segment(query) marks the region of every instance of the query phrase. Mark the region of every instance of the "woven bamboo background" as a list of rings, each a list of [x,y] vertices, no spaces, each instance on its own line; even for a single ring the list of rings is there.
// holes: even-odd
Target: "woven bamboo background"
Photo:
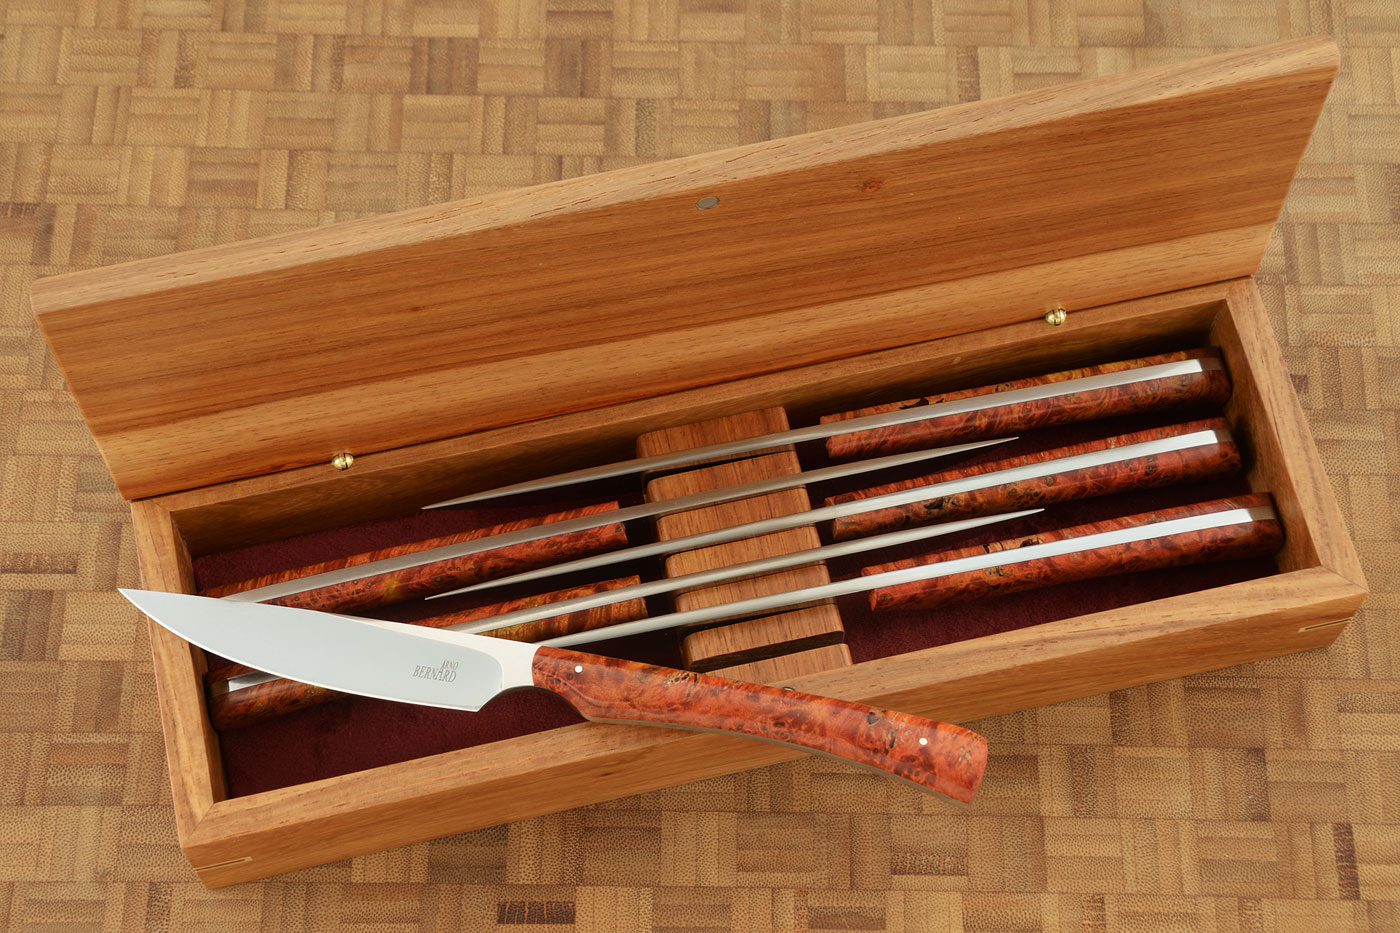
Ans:
[[[511,930],[537,924],[593,930],[1119,931],[1400,930],[1400,309],[1400,5],[1391,0],[337,0],[0,0],[0,713],[0,924],[15,930]],[[835,763],[804,761],[388,852],[221,891],[200,888],[176,848],[144,630],[112,588],[137,583],[128,518],[30,317],[25,292],[32,277],[497,190],[1323,31],[1338,37],[1345,63],[1258,278],[1375,593],[1334,648],[976,723],[994,744],[991,774],[976,808],[961,813]]]

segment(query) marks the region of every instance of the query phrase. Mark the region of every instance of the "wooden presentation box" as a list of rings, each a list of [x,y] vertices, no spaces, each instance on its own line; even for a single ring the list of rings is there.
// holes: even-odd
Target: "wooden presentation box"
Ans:
[[[37,281],[32,305],[132,513],[145,587],[193,593],[192,560],[206,554],[414,511],[425,502],[631,455],[642,432],[780,405],[800,424],[825,412],[1209,343],[1221,350],[1235,388],[1224,412],[1248,453],[1248,487],[1273,493],[1288,536],[1270,576],[870,660],[785,681],[798,689],[961,722],[1329,644],[1364,598],[1363,578],[1252,278],[1338,64],[1334,45],[1318,37],[1195,61],[311,230]],[[791,759],[796,751],[727,736],[585,723],[233,798],[204,704],[204,654],[152,624],[150,634],[181,846],[202,881],[212,887]],[[329,464],[342,451],[356,458],[343,473]]]

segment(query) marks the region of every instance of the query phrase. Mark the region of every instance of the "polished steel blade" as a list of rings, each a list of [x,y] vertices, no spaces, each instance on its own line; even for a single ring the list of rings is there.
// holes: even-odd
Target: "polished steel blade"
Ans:
[[[1272,507],[1254,507],[1228,510],[1082,536],[1036,545],[881,573],[709,607],[664,615],[541,641],[542,645],[563,647],[678,627],[761,615],[779,609],[788,610],[821,603],[837,597],[874,590],[882,587],[927,580],[969,571],[1012,565],[1033,560],[1107,547],[1199,530],[1252,522],[1276,517]]]
[[[916,487],[897,492],[673,539],[646,544],[566,562],[465,587],[455,592],[470,592],[541,579],[561,574],[591,570],[620,562],[685,551],[891,507],[905,505],[963,492],[1166,452],[1226,442],[1232,439],[1228,431],[1211,429],[1113,448]]]
[[[807,550],[625,587],[502,614],[478,621],[457,624],[439,630],[472,633],[486,632],[633,599],[765,574],[788,567],[954,533],[1027,516],[1044,510],[1031,509],[1022,511],[975,518],[903,530],[883,535],[853,540]],[[212,692],[220,694],[258,685],[276,679],[273,675],[258,671],[240,673],[210,687]]]
[[[1160,364],[955,400],[816,425],[588,468],[474,493],[428,505],[423,508],[438,508],[481,501],[513,494],[543,490],[749,452],[769,447],[824,439],[838,435],[1064,396],[1076,393],[1222,369],[1221,360],[1212,357]]]
[[[489,631],[634,599],[764,575],[787,568],[955,533],[986,525],[1027,516],[1043,510],[1031,509],[1022,511],[931,525],[848,541],[652,581],[510,612],[459,626],[452,626],[453,630],[476,633]]]
[[[223,599],[253,602],[264,601],[380,574],[393,572],[437,561],[466,556],[499,548],[633,520],[660,516],[796,487],[968,452],[1004,443],[1015,438],[1001,438],[898,454],[762,479],[742,484],[644,503],[624,508],[526,528],[289,580],[227,595]]]
[[[119,591],[152,619],[182,638],[220,656],[279,676],[342,692],[443,708],[477,710],[503,690],[532,685],[531,663],[536,646],[506,640],[293,608],[244,603],[180,594],[126,589]]]

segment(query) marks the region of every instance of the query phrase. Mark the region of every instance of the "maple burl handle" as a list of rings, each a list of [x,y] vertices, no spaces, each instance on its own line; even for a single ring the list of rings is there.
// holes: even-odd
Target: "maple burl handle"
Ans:
[[[229,679],[255,670],[242,664],[228,664],[207,673],[209,719],[215,728],[221,731],[247,726],[344,696],[342,692],[281,678],[232,690],[227,689]],[[558,636],[643,619],[647,614],[645,600],[637,598],[498,629],[483,633],[489,636],[525,642],[541,641]],[[446,614],[416,621],[412,624],[440,628],[480,621],[498,615],[639,584],[640,578],[634,575]]]
[[[601,722],[657,725],[740,734],[843,759],[908,781],[925,790],[965,804],[972,800],[985,768],[988,744],[980,735],[957,726],[841,700],[662,667],[542,646],[533,659],[534,684],[561,695],[588,719]]]
[[[625,546],[628,538],[621,522],[595,528],[576,531],[382,574],[378,574],[265,601],[272,604],[330,612],[346,612],[392,604]],[[264,575],[256,578],[200,590],[200,596],[219,597],[303,577],[462,542],[618,509],[618,502],[604,502],[540,517],[528,518],[469,531],[391,547]]]
[[[1176,566],[1266,556],[1279,550],[1284,538],[1282,524],[1275,518],[1205,529],[961,573],[872,590],[868,596],[872,610],[924,609],[1068,582]],[[1013,552],[1026,546],[1232,509],[1266,507],[1272,504],[1268,494],[1250,494],[1104,521],[864,568],[863,575],[999,552]]]
[[[1102,419],[1115,416],[1223,404],[1232,390],[1228,374],[1222,369],[1064,395],[1060,397],[991,408],[918,422],[862,431],[830,438],[825,444],[830,457],[842,460],[872,457],[925,447],[1007,435],[1031,429]],[[824,423],[968,398],[1148,366],[1201,358],[1220,358],[1215,348],[1202,348],[1080,368],[1047,375],[912,399],[821,417]]]
[[[1127,491],[1215,479],[1234,474],[1241,469],[1241,455],[1236,443],[1228,441],[1150,455],[947,495],[915,503],[835,519],[832,523],[833,538],[841,540],[980,515],[1033,508]],[[1216,418],[1161,428],[1151,429],[930,475],[827,498],[827,504],[843,503],[929,484],[966,478],[1011,468],[1207,430],[1229,431],[1225,420]]]

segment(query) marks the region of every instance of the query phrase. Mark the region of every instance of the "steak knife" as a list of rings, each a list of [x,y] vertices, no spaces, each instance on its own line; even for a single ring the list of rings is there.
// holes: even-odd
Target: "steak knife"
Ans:
[[[527,687],[544,688],[561,696],[586,718],[598,722],[666,726],[743,735],[847,760],[964,804],[972,800],[985,768],[988,747],[982,736],[957,726],[842,700],[573,651],[416,626],[287,607],[124,588],[120,592],[148,616],[183,639],[230,660],[316,686],[378,698],[476,712],[500,692]]]

